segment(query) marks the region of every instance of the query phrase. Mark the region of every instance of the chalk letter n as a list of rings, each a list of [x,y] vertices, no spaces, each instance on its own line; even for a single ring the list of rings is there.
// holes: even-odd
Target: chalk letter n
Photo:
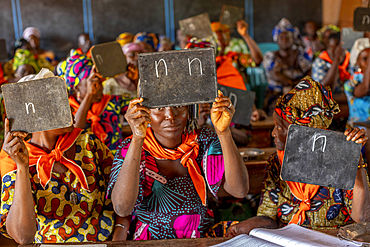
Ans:
[[[368,24],[369,26],[370,22],[370,18],[369,15],[364,15],[363,17],[362,24],[365,25],[363,24]]]
[[[326,144],[326,136],[318,134],[315,134],[313,142],[312,151],[315,151],[315,143],[318,139],[323,138],[322,152],[325,152]]]
[[[203,75],[202,70],[202,64],[200,59],[196,58],[195,58],[190,61],[189,57],[188,59],[189,71],[190,76],[192,75],[191,70],[191,66],[192,62],[196,61],[194,60],[199,61],[200,74]]]
[[[34,114],[35,112],[34,104],[32,103],[25,103],[27,114],[29,114],[29,109],[28,108],[31,104],[32,108]]]
[[[163,63],[165,67],[166,77],[168,74],[168,72],[166,63],[164,59],[160,59],[157,63],[157,61],[155,61],[156,74],[157,78],[159,77],[158,72],[158,67],[161,62],[163,62]]]

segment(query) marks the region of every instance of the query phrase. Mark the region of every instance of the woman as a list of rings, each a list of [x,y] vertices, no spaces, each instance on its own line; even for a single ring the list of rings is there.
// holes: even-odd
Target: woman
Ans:
[[[284,17],[273,30],[273,40],[279,45],[279,50],[267,52],[264,56],[263,62],[268,82],[268,89],[265,101],[265,110],[268,115],[272,115],[274,110],[275,103],[278,97],[285,93],[289,92],[299,81],[304,76],[311,70],[311,62],[309,58],[300,47],[299,31]]]
[[[28,142],[23,141],[24,133],[14,132],[9,131],[9,119],[5,120],[5,138],[3,148],[0,154],[0,161],[2,184],[0,231],[6,236],[11,236],[18,244],[69,242],[100,241],[107,240],[113,231],[114,221],[114,215],[111,200],[105,198],[105,193],[113,159],[112,154],[102,142],[93,135],[72,126],[65,128],[33,133],[32,137]]]
[[[125,116],[133,131],[133,136],[124,140],[116,155],[109,185],[108,192],[112,199],[115,211],[119,216],[124,217],[128,216],[132,213],[135,217],[136,226],[133,239],[138,240],[200,237],[213,225],[212,218],[212,213],[207,206],[207,193],[216,197],[230,194],[235,197],[242,198],[247,195],[249,188],[248,174],[243,160],[232,139],[229,125],[235,110],[229,98],[224,96],[219,92],[211,111],[211,117],[217,134],[205,128],[188,133],[186,127],[192,125],[193,120],[189,112],[190,106],[167,107],[154,109],[149,109],[140,105],[143,99],[135,99],[130,102],[129,109]],[[124,230],[129,228],[127,217],[123,222]],[[151,127],[147,127],[150,122]]]
[[[356,222],[368,222],[370,218],[370,196],[365,165],[361,157],[359,162],[355,184],[353,190],[345,190],[314,185],[280,180],[280,174],[289,125],[292,124],[323,129],[328,129],[334,114],[338,113],[339,109],[338,104],[333,100],[330,89],[323,86],[309,77],[305,77],[296,87],[277,101],[275,111],[273,115],[275,126],[272,135],[275,139],[277,153],[273,154],[269,159],[259,208],[256,217],[244,221],[230,228],[228,235],[233,236],[244,233],[248,234],[251,229],[260,227],[271,228],[282,227],[289,224],[295,224],[314,229],[332,229]],[[364,145],[368,139],[365,135],[365,131],[356,128],[346,130],[344,134],[350,140]],[[316,111],[312,111],[312,106],[315,106]]]
[[[157,36],[153,33],[142,32],[136,34],[133,40],[133,42],[142,44],[144,49],[144,52],[155,52],[159,42]]]
[[[67,86],[71,95],[69,98],[70,104],[74,109],[76,121],[75,127],[85,129],[93,132],[114,154],[118,146],[122,135],[120,118],[126,111],[130,98],[126,99],[119,95],[104,95],[100,75],[96,72],[91,59],[83,54],[74,53],[67,59],[64,67],[62,66],[59,67],[58,75],[63,76],[66,80]]]

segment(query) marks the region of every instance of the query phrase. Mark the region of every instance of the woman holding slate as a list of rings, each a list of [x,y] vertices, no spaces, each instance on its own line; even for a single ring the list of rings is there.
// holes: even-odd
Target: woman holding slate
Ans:
[[[331,123],[334,115],[339,112],[339,105],[333,100],[331,90],[307,76],[288,93],[278,99],[273,117],[275,125],[272,135],[275,139],[277,152],[270,157],[267,170],[259,208],[256,216],[229,228],[227,236],[233,236],[246,233],[255,228],[273,228],[282,227],[289,224],[295,224],[314,229],[332,229],[356,222],[370,222],[370,197],[366,167],[362,158],[359,162],[355,184],[353,190],[345,190],[315,185],[281,180],[280,175],[289,125],[293,124],[322,129],[327,129]],[[353,141],[364,145],[368,139],[365,135],[365,130],[356,129],[347,129],[344,133],[349,141]]]
[[[119,216],[126,217],[134,214],[134,240],[140,240],[200,237],[213,225],[212,212],[208,209],[207,195],[218,197],[226,195],[242,198],[247,195],[249,188],[248,174],[243,160],[233,141],[229,126],[235,110],[229,98],[223,96],[220,91],[211,109],[211,117],[216,133],[206,128],[188,131],[193,121],[188,106],[167,107],[154,109],[149,109],[141,105],[142,99],[135,99],[130,102],[129,108],[125,116],[133,132],[132,136],[124,140],[116,154],[109,184],[108,193],[112,199],[115,211]],[[117,224],[114,240],[125,239],[126,235],[115,236],[121,231],[127,232],[129,223],[118,216],[117,222],[126,222],[121,224]],[[147,127],[150,122],[151,127]]]

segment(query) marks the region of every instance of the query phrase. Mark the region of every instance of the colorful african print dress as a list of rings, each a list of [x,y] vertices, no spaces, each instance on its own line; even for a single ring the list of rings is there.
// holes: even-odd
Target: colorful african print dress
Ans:
[[[36,164],[30,164],[30,173],[31,187],[35,204],[35,209],[37,225],[37,230],[34,242],[39,243],[72,242],[95,241],[106,241],[113,231],[114,227],[114,213],[112,204],[110,199],[106,199],[106,191],[110,172],[113,161],[113,157],[111,153],[107,148],[97,137],[86,132],[82,132],[76,141],[76,151],[74,160],[82,169],[88,181],[89,191],[82,188],[80,183],[73,173],[69,170],[62,174],[52,172],[52,176],[50,182],[46,185],[45,190],[41,185],[37,173]],[[0,217],[0,230],[2,234],[9,237],[6,232],[6,221],[8,213],[13,201],[15,183],[17,171],[13,171],[4,175],[2,179],[2,187]],[[73,201],[71,197],[72,192],[77,195],[77,200]]]
[[[136,223],[134,236],[134,240],[166,239],[183,238],[199,238],[209,230],[213,225],[213,213],[207,207],[203,205],[199,196],[189,175],[178,177],[171,179],[162,174],[157,167],[155,159],[147,151],[143,151],[141,156],[139,191],[138,197],[133,211],[133,215]],[[216,134],[206,128],[196,131],[199,145],[199,154],[196,161],[199,166],[206,181],[206,185],[210,193],[216,197],[223,178],[224,170],[224,166],[221,146]],[[127,137],[122,143],[115,157],[108,189],[108,194],[111,193],[129,147],[131,139]]]
[[[354,122],[360,122],[369,120],[370,116],[370,97],[369,95],[359,98],[355,97],[354,94],[354,90],[357,85],[363,82],[364,75],[360,72],[355,72],[355,73],[351,78],[351,79],[344,84],[344,90],[347,97],[349,108],[349,113],[348,124],[352,126]]]
[[[108,136],[104,142],[106,146],[110,149],[113,154],[114,155],[119,145],[122,138],[122,130],[121,117],[124,115],[128,108],[129,103],[132,98],[125,98],[121,96],[117,95],[112,95],[111,98],[102,114],[100,116],[101,119],[100,122],[105,132]],[[91,120],[86,120],[86,130],[91,131]]]
[[[311,201],[311,208],[306,212],[306,219],[302,226],[314,229],[334,229],[349,224],[354,223],[350,215],[352,210],[353,190],[345,190],[320,186],[318,191]],[[268,216],[275,220],[278,220],[280,228],[288,224],[291,220],[294,214],[297,213],[301,202],[293,195],[286,182],[280,179],[281,165],[277,154],[275,153],[270,157],[262,191],[260,203],[257,214],[259,216]]]

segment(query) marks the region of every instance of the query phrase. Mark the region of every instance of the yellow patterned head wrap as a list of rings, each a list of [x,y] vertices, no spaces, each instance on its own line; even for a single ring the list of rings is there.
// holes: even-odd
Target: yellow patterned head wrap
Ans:
[[[116,41],[120,43],[120,44],[122,48],[125,44],[131,43],[133,41],[134,35],[130,33],[126,32],[125,33],[121,33],[116,39]]]
[[[279,98],[276,103],[275,112],[286,121],[291,124],[295,124],[303,126],[326,129],[330,126],[334,115],[340,112],[339,106],[332,96],[331,88],[326,88],[319,83],[313,80],[310,76],[306,76],[288,93]]]
[[[34,68],[36,75],[40,70],[41,69],[34,55],[31,51],[22,49],[17,49],[13,60],[13,70],[15,71],[22,65],[26,64],[30,65]]]

